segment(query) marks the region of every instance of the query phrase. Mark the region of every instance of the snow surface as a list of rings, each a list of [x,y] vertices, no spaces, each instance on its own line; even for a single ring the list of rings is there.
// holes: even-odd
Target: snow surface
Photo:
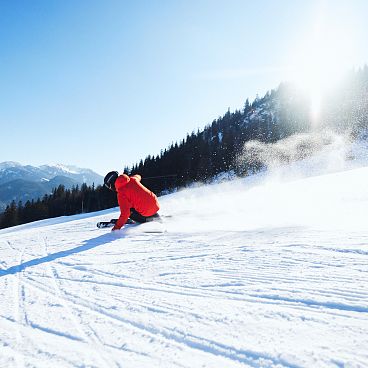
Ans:
[[[265,173],[245,179],[184,190],[161,198],[162,213],[173,217],[165,217],[164,224],[146,224],[116,232],[95,227],[96,222],[119,216],[117,209],[89,214],[45,220],[0,231],[0,367],[315,367],[368,367],[368,239],[367,218],[368,196],[368,168],[364,162],[324,174],[309,174],[313,160],[283,168],[278,175]],[[150,233],[157,226],[166,232]]]

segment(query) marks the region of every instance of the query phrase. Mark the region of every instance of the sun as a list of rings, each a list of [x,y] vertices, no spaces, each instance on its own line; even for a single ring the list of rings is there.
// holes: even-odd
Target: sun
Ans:
[[[315,14],[315,18],[305,37],[301,39],[298,46],[294,50],[291,59],[292,60],[289,79],[295,83],[306,92],[309,97],[310,103],[310,111],[312,124],[318,124],[324,96],[334,88],[348,70],[352,67],[351,63],[354,53],[354,38],[352,32],[353,27],[346,22],[342,24],[339,20],[334,20],[328,17],[328,12],[321,9]]]

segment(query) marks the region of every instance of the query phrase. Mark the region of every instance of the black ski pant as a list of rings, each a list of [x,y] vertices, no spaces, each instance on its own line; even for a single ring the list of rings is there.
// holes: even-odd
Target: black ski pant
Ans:
[[[142,215],[133,208],[131,208],[130,211],[130,219],[136,222],[141,223],[149,222],[159,218],[160,217],[158,213],[155,214],[147,217]]]

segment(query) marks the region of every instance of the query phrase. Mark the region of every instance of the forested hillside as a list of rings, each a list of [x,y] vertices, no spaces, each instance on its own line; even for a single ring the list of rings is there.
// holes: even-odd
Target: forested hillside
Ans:
[[[333,131],[344,132],[354,138],[363,134],[368,127],[368,66],[350,74],[333,90],[324,98],[317,124],[312,122],[310,96],[291,84],[282,84],[275,90],[270,91],[262,98],[257,98],[251,103],[246,99],[243,109],[232,112],[228,111],[221,117],[215,120],[201,131],[193,132],[180,142],[173,143],[170,147],[162,151],[159,155],[147,157],[132,168],[125,168],[125,172],[138,173],[145,177],[172,175],[162,180],[147,179],[146,184],[151,186],[157,192],[184,186],[196,181],[206,181],[223,172],[233,171],[237,175],[243,176],[261,168],[239,159],[244,155],[245,143],[254,140],[271,143],[298,133],[308,132],[312,130],[323,130],[327,128]]]

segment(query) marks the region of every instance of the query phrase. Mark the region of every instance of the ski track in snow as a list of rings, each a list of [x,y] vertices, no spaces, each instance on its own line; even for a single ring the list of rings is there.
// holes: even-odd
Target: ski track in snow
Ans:
[[[289,216],[290,204],[282,214],[285,223],[281,226],[279,216],[274,226],[265,212],[265,226],[248,226],[247,211],[254,209],[252,192],[236,199],[244,203],[241,221],[223,220],[210,226],[213,216],[201,218],[201,204],[208,205],[220,191],[208,189],[194,189],[162,198],[163,208],[174,216],[165,220],[166,232],[153,234],[144,232],[144,226],[112,233],[107,229],[95,229],[96,222],[117,216],[116,209],[94,214],[48,220],[0,231],[0,297],[0,367],[273,367],[368,367],[368,232],[363,228],[316,226],[308,218],[292,223]],[[349,200],[346,206],[368,204],[368,195],[359,191],[359,203]],[[362,170],[359,178],[367,184],[368,170]],[[341,196],[346,202],[346,194],[342,188]],[[229,198],[236,196],[237,192],[230,192]],[[330,181],[337,183],[333,174]],[[209,198],[200,199],[208,192]],[[212,204],[213,213],[218,204]],[[286,191],[290,194],[290,183]],[[356,225],[354,217],[350,223]]]

